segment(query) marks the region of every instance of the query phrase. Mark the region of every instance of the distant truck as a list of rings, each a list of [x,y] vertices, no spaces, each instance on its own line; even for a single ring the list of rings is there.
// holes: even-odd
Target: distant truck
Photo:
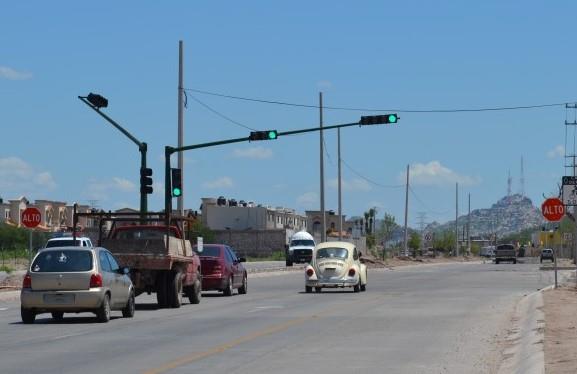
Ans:
[[[168,227],[163,213],[147,213],[143,218],[139,214],[129,213],[76,213],[75,218],[82,216],[97,220],[100,226],[98,244],[112,252],[122,267],[130,267],[130,276],[135,288],[136,296],[145,292],[149,294],[156,292],[158,307],[180,308],[182,295],[187,296],[191,304],[199,304],[201,297],[201,269],[200,258],[192,249],[190,241],[185,238],[181,229],[182,225],[187,219],[183,217],[171,217]]]
[[[511,262],[516,265],[517,259],[515,246],[511,244],[502,244],[496,246],[494,253],[495,259],[495,263],[498,264],[501,262]]]
[[[310,263],[312,259],[312,255],[315,244],[314,237],[305,231],[300,231],[291,236],[289,244],[286,253],[286,266],[293,266],[293,263]]]

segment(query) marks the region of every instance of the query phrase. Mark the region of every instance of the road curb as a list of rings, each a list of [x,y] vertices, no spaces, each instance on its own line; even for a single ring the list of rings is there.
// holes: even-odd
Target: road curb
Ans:
[[[504,360],[502,361],[498,371],[499,374],[508,374],[512,373],[525,374],[545,374],[544,343],[545,320],[542,309],[543,305],[543,292],[553,288],[553,286],[548,286],[538,291],[525,296],[517,303],[513,317],[514,325],[510,330],[505,342],[509,346],[503,351]]]

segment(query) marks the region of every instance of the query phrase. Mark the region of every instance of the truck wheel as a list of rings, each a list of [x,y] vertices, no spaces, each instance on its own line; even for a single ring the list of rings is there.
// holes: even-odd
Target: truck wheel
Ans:
[[[158,273],[156,280],[156,291],[158,307],[160,308],[164,308],[168,306],[167,297],[167,281],[166,283],[167,274],[163,271]]]
[[[223,291],[224,296],[232,296],[233,290],[233,280],[231,275],[228,280],[224,290]]]
[[[286,261],[286,266],[288,267],[292,267],[293,265],[293,264],[292,260],[287,258]]]
[[[312,287],[310,286],[305,286],[305,292],[308,293],[312,293]]]
[[[21,318],[23,323],[26,324],[33,324],[35,320],[36,315],[34,311],[30,309],[28,309],[21,307]]]
[[[514,261],[513,259],[513,264],[516,264],[517,262],[516,258]]]
[[[122,314],[124,318],[133,318],[135,313],[135,299],[134,292],[131,292],[125,308],[122,309]]]
[[[105,294],[103,301],[101,305],[98,309],[96,313],[97,318],[98,322],[105,323],[107,323],[110,319],[111,310],[110,307],[110,296],[107,294]]]
[[[247,276],[245,273],[243,277],[243,282],[241,287],[238,288],[238,293],[241,294],[246,294],[247,292]]]
[[[322,292],[322,288],[320,287],[315,287],[315,292],[317,293],[321,293]]]
[[[202,294],[201,286],[201,282],[202,281],[198,280],[193,284],[194,285],[187,288],[187,295],[191,304],[199,304],[201,300]]]
[[[64,313],[62,312],[51,312],[52,318],[56,321],[62,321]]]
[[[178,271],[171,274],[168,291],[168,303],[171,308],[180,308],[182,303],[182,274]]]
[[[494,263],[499,264],[499,260],[498,259],[494,261],[496,262]]]

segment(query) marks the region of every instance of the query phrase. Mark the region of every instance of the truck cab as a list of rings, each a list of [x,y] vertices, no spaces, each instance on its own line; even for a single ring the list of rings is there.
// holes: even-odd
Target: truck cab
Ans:
[[[286,254],[286,266],[293,266],[293,263],[310,263],[312,259],[313,250],[315,246],[315,242],[312,235],[305,231],[301,231],[296,233],[291,237]]]

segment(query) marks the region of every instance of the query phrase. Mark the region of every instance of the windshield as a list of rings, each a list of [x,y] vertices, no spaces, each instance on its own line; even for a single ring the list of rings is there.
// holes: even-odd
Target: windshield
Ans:
[[[59,239],[57,240],[49,240],[46,245],[46,248],[57,247],[70,246],[81,245],[79,240],[65,239]]]
[[[348,252],[346,249],[342,248],[322,248],[317,251],[316,259],[328,258],[345,259],[348,257]]]
[[[71,272],[88,271],[92,269],[92,252],[85,250],[52,250],[40,252],[34,261],[31,267],[32,272]]]
[[[314,241],[312,240],[296,239],[291,241],[291,246],[305,246],[314,247],[315,245]]]

